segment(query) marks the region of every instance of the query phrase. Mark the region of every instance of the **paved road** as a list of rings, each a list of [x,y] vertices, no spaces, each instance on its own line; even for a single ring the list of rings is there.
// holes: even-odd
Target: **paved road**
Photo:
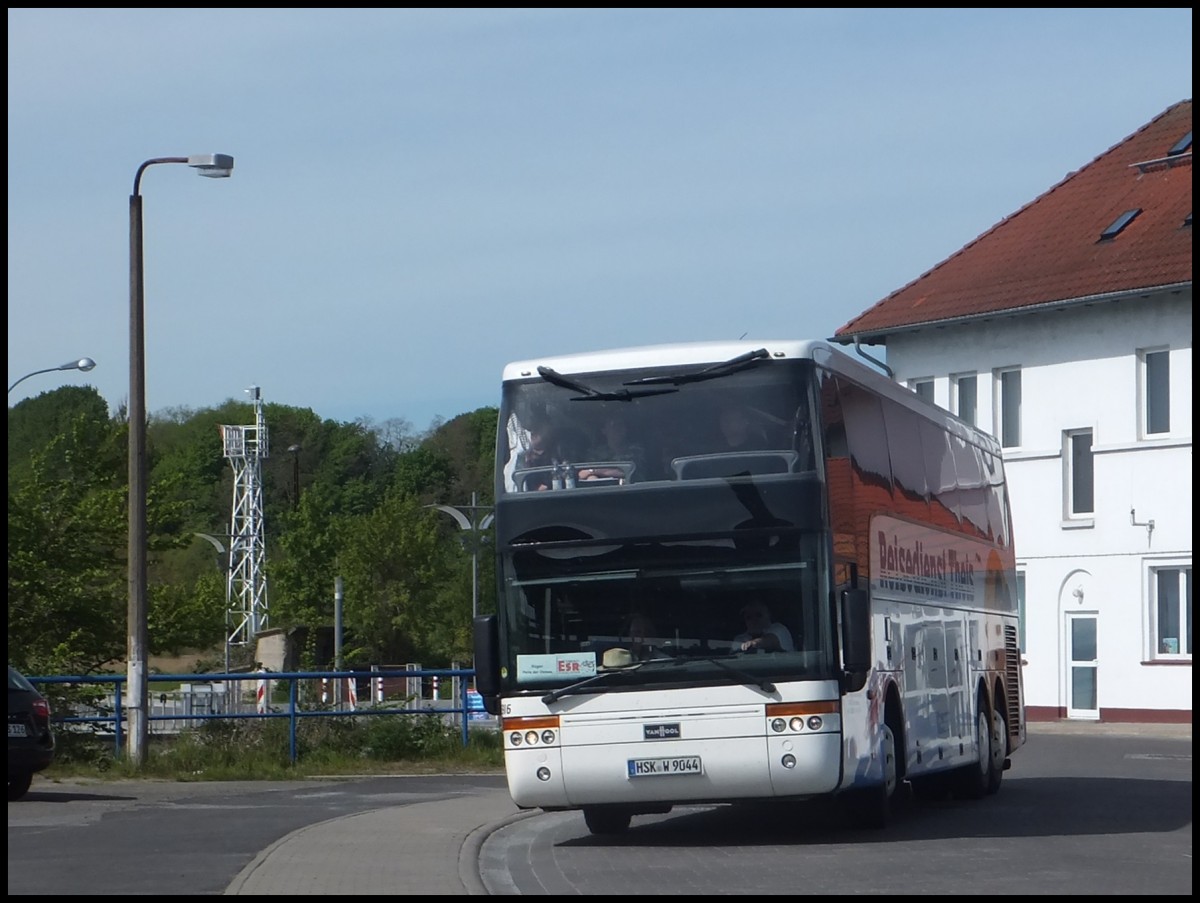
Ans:
[[[930,893],[1191,893],[1191,726],[1177,729],[1034,725],[1029,745],[1018,752],[999,795],[977,803],[951,802],[910,807],[882,834],[855,832],[830,824],[820,806],[689,807],[664,816],[639,817],[624,837],[592,838],[578,813],[521,813],[511,804],[502,775],[382,777],[306,781],[184,784],[163,782],[37,783],[26,799],[9,805],[9,894],[423,894]]]

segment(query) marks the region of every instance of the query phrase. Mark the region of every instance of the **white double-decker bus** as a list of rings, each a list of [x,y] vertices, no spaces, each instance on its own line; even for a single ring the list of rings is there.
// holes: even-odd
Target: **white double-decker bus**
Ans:
[[[882,827],[898,785],[909,781],[917,795],[981,797],[998,790],[1011,753],[1025,740],[1012,531],[1000,448],[995,440],[823,341],[683,344],[624,349],[511,363],[504,369],[496,465],[497,613],[475,619],[476,687],[501,721],[509,790],[519,807],[582,811],[592,833],[624,832],[634,815],[667,812],[673,805],[839,797],[858,825]]]

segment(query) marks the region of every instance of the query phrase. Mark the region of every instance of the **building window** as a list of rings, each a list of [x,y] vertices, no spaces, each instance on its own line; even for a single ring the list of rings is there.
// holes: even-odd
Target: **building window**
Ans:
[[[1153,568],[1150,572],[1154,645],[1153,657],[1157,659],[1190,659],[1192,655],[1192,597],[1191,566]]]
[[[1143,427],[1146,436],[1170,432],[1170,364],[1169,351],[1165,350],[1146,351],[1140,352],[1141,362],[1142,401],[1144,414]]]
[[[1067,489],[1067,517],[1076,517],[1094,514],[1094,462],[1092,450],[1093,431],[1089,429],[1068,432],[1064,434],[1064,456],[1066,467],[1065,482]]]
[[[1020,417],[1021,409],[1021,371],[1017,368],[996,371],[996,381],[998,400],[996,407],[997,413],[996,433],[1003,448],[1015,448],[1021,445]]]
[[[923,399],[934,404],[934,382],[932,378],[910,379],[909,384],[910,389]]]
[[[976,425],[977,403],[977,374],[960,374],[951,377],[953,411],[963,420],[972,425]]]

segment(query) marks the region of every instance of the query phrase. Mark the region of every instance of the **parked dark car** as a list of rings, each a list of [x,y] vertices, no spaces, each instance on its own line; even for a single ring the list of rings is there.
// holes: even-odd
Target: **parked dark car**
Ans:
[[[45,769],[53,762],[55,742],[50,723],[50,707],[43,695],[19,672],[9,665],[8,670],[8,797],[10,801],[20,799],[29,789],[34,774]]]

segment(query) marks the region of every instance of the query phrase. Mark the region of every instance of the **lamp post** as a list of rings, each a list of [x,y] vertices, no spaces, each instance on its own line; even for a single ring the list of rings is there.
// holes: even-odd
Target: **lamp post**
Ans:
[[[152,165],[171,163],[187,164],[197,169],[200,175],[217,178],[230,176],[234,163],[233,157],[225,154],[151,158],[142,163],[136,171],[130,202],[130,366],[128,472],[128,522],[127,695],[128,726],[127,755],[136,767],[144,765],[148,741],[147,626],[147,522],[145,376],[144,353],[144,291],[142,202],[140,184],[144,172]]]
[[[48,372],[70,370],[79,370],[85,372],[89,371],[95,367],[95,362],[89,358],[85,357],[77,360],[67,362],[55,367],[47,368],[36,370],[26,374],[18,379],[9,386],[8,390],[9,394],[19,383],[32,376]]]
[[[464,532],[471,534],[470,546],[472,557],[472,622],[478,613],[478,554],[481,542],[480,534],[490,526],[494,518],[491,506],[478,506],[476,493],[472,492],[470,505],[459,507],[444,505],[426,505],[449,514]],[[485,516],[482,512],[488,512]]]

